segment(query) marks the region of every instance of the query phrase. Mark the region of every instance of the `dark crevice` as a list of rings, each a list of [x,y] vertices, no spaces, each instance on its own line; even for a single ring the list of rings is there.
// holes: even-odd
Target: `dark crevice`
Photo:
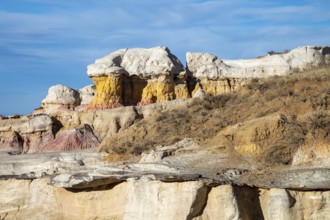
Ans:
[[[56,118],[55,117],[51,117],[53,124],[52,128],[52,132],[54,136],[55,137],[57,133],[58,133],[61,128],[63,128],[63,124]]]
[[[207,187],[203,186],[205,187],[202,187],[197,190],[197,194],[195,200],[192,204],[191,207],[191,211],[187,217],[186,219],[189,220],[193,219],[195,217],[202,215],[203,212],[207,204],[208,199],[208,195],[211,189],[212,188]]]
[[[233,185],[233,192],[237,202],[238,209],[238,213],[240,213],[240,218],[246,220],[264,220],[264,216],[262,210],[259,197],[260,190],[258,188],[246,186],[239,186]]]
[[[125,181],[119,180],[118,181],[113,183],[113,182],[108,184],[99,184],[96,186],[90,186],[90,188],[86,182],[86,186],[82,186],[77,188],[63,188],[66,190],[75,193],[85,192],[102,191],[112,190],[114,187],[120,184]],[[103,181],[101,179],[100,183]],[[96,181],[92,182],[95,184],[94,182],[98,182]]]

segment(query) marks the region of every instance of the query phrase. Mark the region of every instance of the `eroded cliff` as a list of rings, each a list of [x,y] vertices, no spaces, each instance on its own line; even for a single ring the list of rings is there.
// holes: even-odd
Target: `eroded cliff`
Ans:
[[[72,153],[34,154],[16,156],[0,155],[1,163],[0,198],[0,216],[4,219],[118,219],[174,219],[314,219],[327,219],[330,210],[329,201],[330,197],[329,184],[329,170],[323,168],[299,166],[290,170],[264,169],[263,172],[244,163],[232,163],[226,155],[204,153],[176,156],[165,156],[157,162],[123,163],[106,163],[102,158],[107,155],[81,151]],[[192,147],[188,144],[184,147],[172,146],[172,150],[181,150]],[[197,167],[198,161],[206,161]]]
[[[1,208],[0,215],[2,219],[25,219],[32,215],[34,219],[128,219],[147,220],[164,219],[172,220],[185,219],[203,220],[220,219],[259,219],[272,220],[295,219],[327,219],[330,213],[329,198],[330,200],[330,191],[317,191],[311,192],[280,189],[262,189],[250,187],[241,187],[229,185],[224,185],[209,187],[198,181],[167,183],[143,179],[139,180],[130,179],[125,182],[106,188],[89,191],[72,191],[61,188],[56,188],[49,185],[46,179],[36,180],[12,180],[0,181],[1,188],[0,192],[1,198],[6,198],[6,202],[0,201]]]

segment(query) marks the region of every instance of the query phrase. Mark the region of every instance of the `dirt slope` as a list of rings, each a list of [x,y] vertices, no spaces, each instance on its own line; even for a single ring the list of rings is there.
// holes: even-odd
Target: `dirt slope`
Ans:
[[[249,79],[239,92],[215,97],[206,97],[202,99],[196,99],[192,102],[180,107],[158,113],[153,116],[142,119],[128,128],[105,140],[101,143],[100,150],[111,152],[114,158],[125,159],[133,158],[140,155],[144,151],[152,149],[158,145],[169,145],[185,138],[192,138],[200,145],[202,150],[210,150],[216,152],[225,152],[249,158],[267,165],[278,164],[291,164],[297,151],[302,149],[309,154],[311,148],[330,149],[329,143],[330,139],[330,113],[329,109],[330,101],[330,67],[322,67],[317,69],[296,73],[286,77],[274,77],[266,79]]]

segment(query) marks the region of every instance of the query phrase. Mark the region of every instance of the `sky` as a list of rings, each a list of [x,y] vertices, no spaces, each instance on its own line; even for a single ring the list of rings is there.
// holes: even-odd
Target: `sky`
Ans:
[[[162,45],[167,47],[185,64],[185,52],[208,52],[214,54],[223,59],[229,59],[250,58],[265,54],[270,50],[280,51],[306,45],[330,45],[330,1],[324,0],[179,0],[172,1],[164,0],[75,0],[0,0],[0,115],[25,114],[31,113],[34,109],[40,107],[41,100],[46,97],[48,88],[53,85],[62,84],[77,89],[93,83],[86,73],[86,67],[97,59],[114,51],[121,48],[141,47],[146,48]]]

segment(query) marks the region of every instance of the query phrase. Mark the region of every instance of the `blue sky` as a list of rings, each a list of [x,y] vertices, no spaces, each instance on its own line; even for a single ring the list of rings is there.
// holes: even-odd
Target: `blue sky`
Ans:
[[[78,89],[93,82],[86,75],[86,66],[98,58],[120,48],[139,47],[151,47],[159,45],[165,45],[185,63],[185,55],[186,51],[203,52],[209,52],[225,59],[249,58],[264,54],[268,51],[290,49],[303,45],[330,45],[330,1],[322,0],[278,0],[274,1],[266,0],[178,0],[174,1],[162,0],[158,1],[152,0],[93,0],[24,0],[0,0],[0,114],[4,115],[13,114],[26,114],[40,106],[40,102],[46,95],[49,87],[56,84],[62,84]]]

